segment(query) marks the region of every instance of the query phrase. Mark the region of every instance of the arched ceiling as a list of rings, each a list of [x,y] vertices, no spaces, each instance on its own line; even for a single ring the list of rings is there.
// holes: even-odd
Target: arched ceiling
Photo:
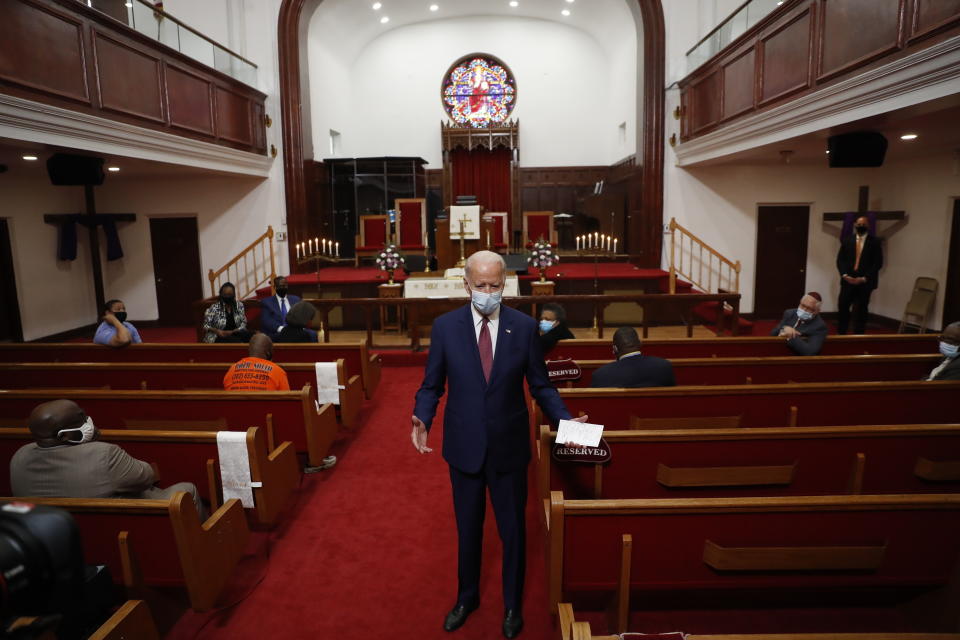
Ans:
[[[380,8],[374,11],[373,6],[377,0],[323,0],[312,17],[310,25],[311,40],[318,38],[327,50],[334,52],[343,60],[352,60],[372,41],[389,31],[413,24],[465,17],[521,17],[551,21],[584,31],[599,43],[609,56],[615,54],[614,46],[628,38],[636,39],[641,27],[635,0],[516,0],[517,6],[511,8],[509,0],[380,0]],[[438,6],[436,11],[430,11],[431,4]],[[389,18],[389,22],[381,23],[383,17]],[[567,16],[561,14],[565,10],[570,12]]]

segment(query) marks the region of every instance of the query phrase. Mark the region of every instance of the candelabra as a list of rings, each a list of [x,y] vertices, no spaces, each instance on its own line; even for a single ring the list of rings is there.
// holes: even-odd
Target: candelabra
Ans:
[[[593,258],[594,270],[594,295],[599,295],[599,257],[615,257],[618,243],[616,238],[595,232],[590,234],[583,235],[576,238],[576,249],[579,257]],[[598,316],[601,311],[599,307],[594,317],[594,329],[598,329]]]
[[[296,244],[296,259],[297,265],[308,264],[306,263],[315,262],[315,271],[319,272],[322,264],[335,264],[340,261],[339,243],[329,239],[318,237]]]

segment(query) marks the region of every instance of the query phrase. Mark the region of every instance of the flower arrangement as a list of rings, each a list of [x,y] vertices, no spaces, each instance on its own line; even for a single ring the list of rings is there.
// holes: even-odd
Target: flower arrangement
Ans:
[[[396,244],[386,244],[381,252],[377,255],[376,262],[380,270],[387,271],[389,278],[389,284],[393,284],[393,276],[394,270],[405,264],[405,260],[398,250]]]
[[[543,282],[546,278],[546,269],[551,266],[559,262],[559,257],[553,250],[550,244],[541,237],[533,244],[529,255],[526,262],[540,270],[540,281]]]

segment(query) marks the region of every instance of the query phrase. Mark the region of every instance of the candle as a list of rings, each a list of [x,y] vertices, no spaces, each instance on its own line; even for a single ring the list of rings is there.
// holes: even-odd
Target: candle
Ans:
[[[580,250],[580,238],[578,235],[575,239],[576,250]]]
[[[335,253],[336,257],[339,257],[340,256],[339,251],[339,242],[336,242],[335,245]]]
[[[615,238],[614,237],[613,246],[613,253],[616,254],[617,248],[617,244],[618,240]]]
[[[296,246],[296,256],[298,260],[299,260],[301,256],[300,246],[298,243]]]
[[[319,238],[315,237],[314,240],[315,251],[320,253],[320,245]]]
[[[606,244],[607,244],[606,248],[608,251],[612,249],[612,241],[610,235],[606,236]]]
[[[313,254],[313,244],[311,239],[308,239],[308,252],[309,254]]]

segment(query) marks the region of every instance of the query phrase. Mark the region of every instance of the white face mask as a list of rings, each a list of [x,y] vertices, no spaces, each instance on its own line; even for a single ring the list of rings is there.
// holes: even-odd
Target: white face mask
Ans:
[[[82,435],[81,439],[79,441],[69,440],[70,444],[81,444],[89,442],[93,440],[97,431],[91,418],[88,416],[85,422],[80,426],[81,427],[61,430],[56,433],[59,438],[62,434],[74,431],[80,431]]]
[[[939,341],[939,347],[940,353],[947,358],[955,358],[960,352],[960,346],[947,343],[943,341]]]
[[[814,316],[814,314],[801,308],[797,308],[797,315],[800,320],[805,322],[811,320]]]
[[[480,314],[486,316],[491,314],[497,309],[501,302],[502,295],[502,291],[498,291],[493,293],[484,293],[471,289],[471,299],[474,306]]]

